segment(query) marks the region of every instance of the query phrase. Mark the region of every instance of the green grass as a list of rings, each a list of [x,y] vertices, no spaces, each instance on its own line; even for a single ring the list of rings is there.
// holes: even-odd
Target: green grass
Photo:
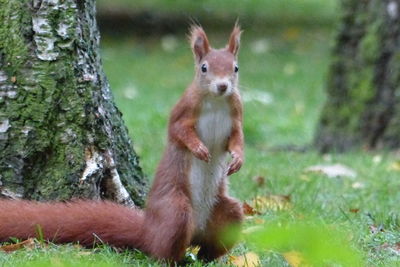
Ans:
[[[201,19],[201,22],[212,20],[217,22],[232,20],[239,18],[243,21],[250,22],[260,26],[265,24],[280,25],[287,25],[300,23],[304,25],[326,25],[330,24],[337,19],[337,14],[339,0],[246,0],[207,0],[199,1],[177,0],[141,0],[137,1],[125,0],[116,0],[112,1],[102,0],[98,0],[98,6],[100,13],[114,12],[119,10],[123,12],[136,13],[145,11],[156,14],[170,14],[170,16],[180,16]]]
[[[323,92],[324,81],[328,65],[331,34],[329,29],[308,31],[304,29],[289,27],[268,32],[246,31],[243,36],[240,57],[241,91],[249,99],[244,104],[245,109],[244,128],[246,139],[246,161],[241,171],[230,178],[232,195],[249,202],[256,196],[283,194],[291,196],[291,207],[287,210],[269,210],[256,218],[265,220],[267,228],[277,229],[278,236],[262,232],[264,240],[276,240],[274,244],[263,243],[258,245],[247,238],[232,251],[231,255],[240,255],[248,251],[256,251],[261,258],[262,266],[288,266],[281,253],[295,249],[306,255],[310,251],[300,245],[290,243],[294,240],[305,240],[311,243],[324,244],[321,240],[337,240],[331,235],[338,235],[349,251],[355,251],[365,259],[359,266],[400,266],[399,251],[396,247],[400,239],[400,178],[400,172],[391,166],[400,157],[394,153],[382,151],[356,151],[345,154],[320,155],[315,151],[297,152],[284,149],[287,145],[305,146],[311,142],[325,96]],[[169,111],[193,77],[192,55],[184,36],[165,36],[160,38],[115,40],[103,38],[103,63],[118,105],[123,113],[137,152],[141,155],[141,164],[151,180],[166,142],[166,128]],[[136,252],[117,253],[108,247],[87,250],[66,246],[52,246],[44,249],[24,250],[8,255],[0,253],[0,266],[157,266],[155,262]],[[357,178],[328,178],[321,174],[304,172],[307,167],[323,163],[342,163],[357,171]],[[321,255],[346,255],[338,244],[326,248]],[[211,33],[210,40],[222,47],[228,34]],[[316,226],[300,235],[295,230],[298,222]],[[285,224],[293,224],[293,238],[283,239],[285,231],[280,231]],[[265,177],[265,184],[260,186],[252,180],[257,176]],[[325,236],[307,240],[313,229]],[[245,228],[259,225],[254,218],[245,222]],[[267,94],[273,98],[270,103],[257,101]],[[173,50],[164,50],[161,41],[172,44]],[[225,259],[209,266],[222,266]],[[264,53],[254,53],[258,50],[266,49]],[[191,266],[202,266],[198,261]]]

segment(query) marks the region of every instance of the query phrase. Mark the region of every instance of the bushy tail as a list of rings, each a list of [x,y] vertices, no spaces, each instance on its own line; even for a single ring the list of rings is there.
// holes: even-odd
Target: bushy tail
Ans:
[[[81,200],[64,203],[56,202],[41,203],[30,201],[0,200],[0,242],[4,241],[8,241],[11,236],[22,240],[32,237],[42,237],[46,240],[56,243],[67,243],[72,242],[79,243],[84,246],[90,247],[97,243],[106,243],[116,247],[131,248],[136,248],[141,249],[142,244],[143,224],[143,220],[144,216],[141,210],[129,208],[118,204],[106,201],[87,201]]]

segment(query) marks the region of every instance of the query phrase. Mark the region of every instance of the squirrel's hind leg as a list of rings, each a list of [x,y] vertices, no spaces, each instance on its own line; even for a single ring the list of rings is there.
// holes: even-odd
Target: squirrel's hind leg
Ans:
[[[200,242],[200,249],[198,254],[198,258],[206,262],[211,261],[227,253],[232,248],[239,238],[241,221],[243,221],[243,213],[241,204],[236,200],[228,196],[223,195],[219,195],[217,202],[213,209],[212,214],[205,231],[205,235]]]
[[[147,248],[145,250],[153,257],[161,260],[165,260],[171,263],[180,261],[184,257],[186,249],[189,245],[193,233],[192,210],[189,199],[183,193],[176,193],[158,200],[160,204],[159,208],[154,205],[146,211],[145,228],[147,229],[145,239]]]

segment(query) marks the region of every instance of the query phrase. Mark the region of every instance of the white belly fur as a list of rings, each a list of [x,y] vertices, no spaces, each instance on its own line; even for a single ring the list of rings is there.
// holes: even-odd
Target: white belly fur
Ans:
[[[227,170],[227,160],[226,143],[231,132],[232,124],[230,113],[230,107],[225,99],[212,98],[204,100],[198,121],[196,130],[199,137],[209,150],[211,157],[211,162],[207,163],[192,156],[191,166],[189,179],[191,187],[192,197],[192,203],[194,211],[194,217],[196,224],[196,228],[201,231],[205,229],[211,210],[214,205],[218,191],[218,186],[224,177]]]

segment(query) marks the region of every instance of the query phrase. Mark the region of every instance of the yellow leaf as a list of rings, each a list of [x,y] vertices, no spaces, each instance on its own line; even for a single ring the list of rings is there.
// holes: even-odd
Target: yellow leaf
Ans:
[[[2,246],[0,246],[0,251],[9,252],[11,252],[24,248],[32,249],[35,245],[35,240],[32,238],[30,238],[26,240],[15,244],[6,245]]]
[[[244,255],[238,256],[230,256],[230,261],[232,265],[239,267],[255,267],[260,266],[259,256],[255,253],[253,252],[249,252]]]
[[[186,251],[187,253],[191,253],[197,255],[197,254],[200,249],[200,247],[198,246],[194,246],[192,247],[193,246],[189,247]]]
[[[286,210],[290,208],[291,208],[290,200],[290,196],[284,195],[270,195],[268,196],[257,197],[252,201],[252,205],[258,213],[264,213],[268,210]]]
[[[400,160],[394,162],[389,166],[389,170],[394,171],[400,171]]]
[[[285,259],[289,264],[290,266],[295,267],[305,266],[303,257],[302,256],[300,252],[296,251],[288,251],[290,252],[283,253],[283,255]]]

